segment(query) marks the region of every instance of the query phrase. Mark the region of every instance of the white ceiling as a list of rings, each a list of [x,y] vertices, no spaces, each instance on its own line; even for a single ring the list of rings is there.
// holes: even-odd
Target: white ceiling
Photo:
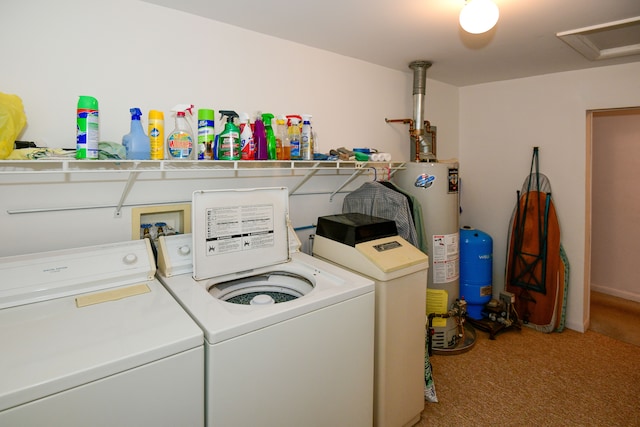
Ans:
[[[496,27],[483,35],[466,34],[458,25],[458,15],[466,0],[144,0],[151,3],[168,7],[291,41],[333,52],[390,68],[410,72],[408,65],[412,60],[428,60],[434,64],[426,73],[429,78],[456,86],[462,86],[550,73],[640,61],[640,54],[594,61],[587,59],[557,37],[556,33],[640,16],[640,0],[494,0],[500,10],[500,18]],[[640,44],[640,25],[628,30],[636,35]]]

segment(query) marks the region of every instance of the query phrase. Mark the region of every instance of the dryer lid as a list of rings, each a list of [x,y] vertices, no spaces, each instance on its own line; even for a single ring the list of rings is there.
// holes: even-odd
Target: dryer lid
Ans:
[[[192,215],[193,253],[193,277],[197,280],[213,278],[229,274],[282,263],[289,261],[288,214],[288,189],[284,187],[269,188],[197,191],[193,193]]]

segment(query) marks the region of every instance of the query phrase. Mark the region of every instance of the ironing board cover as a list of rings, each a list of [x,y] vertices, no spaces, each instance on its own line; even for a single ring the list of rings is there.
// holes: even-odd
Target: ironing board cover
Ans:
[[[560,228],[551,194],[551,186],[547,177],[539,173],[538,158],[538,148],[534,147],[530,173],[523,183],[522,192],[518,192],[518,200],[510,221],[508,240],[505,289],[515,295],[514,305],[519,317],[527,325],[543,332],[559,331],[564,328],[569,267],[568,261],[560,242]]]

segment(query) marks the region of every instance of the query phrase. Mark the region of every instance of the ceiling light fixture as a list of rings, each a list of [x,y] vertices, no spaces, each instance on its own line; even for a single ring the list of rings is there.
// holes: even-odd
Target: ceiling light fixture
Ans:
[[[465,6],[461,11],[459,17],[459,21],[462,28],[467,32],[473,34],[480,34],[488,31],[495,26],[499,17],[499,10],[496,4],[489,0],[467,0]]]

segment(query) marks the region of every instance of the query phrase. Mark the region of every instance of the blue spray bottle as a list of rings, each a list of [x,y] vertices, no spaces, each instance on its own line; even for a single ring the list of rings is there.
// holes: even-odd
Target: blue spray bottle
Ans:
[[[130,108],[131,120],[130,133],[123,136],[122,143],[126,151],[126,158],[136,160],[150,160],[150,139],[144,132],[140,119],[142,114],[140,108]]]

